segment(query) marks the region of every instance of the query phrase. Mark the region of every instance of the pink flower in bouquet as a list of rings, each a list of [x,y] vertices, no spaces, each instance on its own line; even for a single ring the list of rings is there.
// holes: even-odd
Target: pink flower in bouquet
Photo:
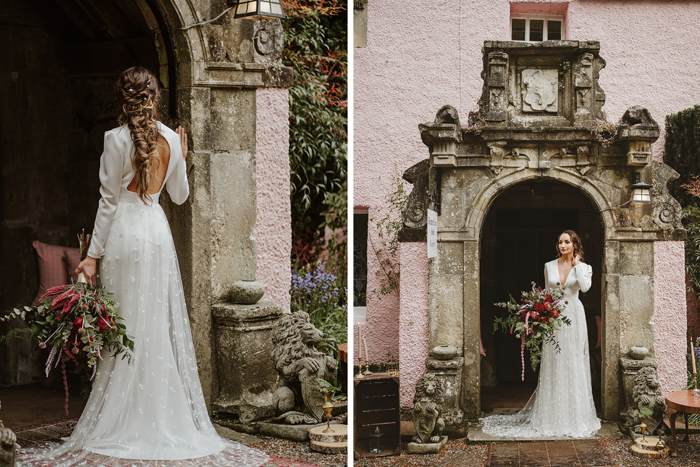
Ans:
[[[537,311],[533,311],[531,314],[531,316],[533,319],[537,319],[539,317],[539,313]]]

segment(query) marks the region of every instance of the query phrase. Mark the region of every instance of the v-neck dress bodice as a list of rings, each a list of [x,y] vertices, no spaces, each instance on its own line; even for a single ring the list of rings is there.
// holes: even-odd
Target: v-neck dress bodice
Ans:
[[[545,264],[545,286],[548,290],[563,287],[565,306],[561,313],[572,321],[570,326],[565,325],[554,333],[560,348],[560,352],[551,344],[543,344],[542,355],[537,388],[524,408],[515,415],[493,415],[480,420],[483,422],[483,432],[494,436],[512,438],[531,438],[558,437],[585,438],[594,435],[600,428],[600,421],[596,414],[592,393],[587,326],[584,307],[579,298],[579,291],[587,292],[590,288],[592,281],[592,268],[588,264],[580,263],[572,268],[564,283],[561,283],[556,259]]]

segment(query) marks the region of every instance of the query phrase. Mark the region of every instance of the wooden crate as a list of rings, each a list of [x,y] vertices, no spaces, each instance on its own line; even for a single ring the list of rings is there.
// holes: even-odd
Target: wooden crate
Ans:
[[[354,379],[354,445],[355,457],[380,457],[400,454],[400,388],[398,376],[388,376],[385,372]],[[376,447],[376,439],[371,436],[378,426],[382,434],[379,440],[380,453],[370,453],[370,444]]]

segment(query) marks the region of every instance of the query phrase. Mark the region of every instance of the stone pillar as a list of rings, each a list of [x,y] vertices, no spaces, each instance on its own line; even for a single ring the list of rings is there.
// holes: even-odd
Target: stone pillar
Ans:
[[[279,247],[259,255],[258,234],[258,136],[261,132],[266,140],[277,137],[283,146],[289,143],[285,125],[277,125],[281,131],[269,133],[258,127],[258,90],[265,88],[285,88],[291,84],[291,69],[276,66],[283,46],[283,30],[279,20],[233,19],[233,15],[226,15],[216,22],[177,33],[175,43],[189,44],[191,62],[178,64],[177,97],[179,120],[188,131],[191,143],[187,163],[191,192],[188,202],[181,206],[164,206],[169,216],[178,252],[202,386],[206,401],[210,404],[218,387],[212,311],[213,305],[223,299],[229,287],[238,280],[255,279],[280,286],[277,282],[258,275],[258,257],[265,258],[266,265],[283,264],[274,259],[279,256],[289,257],[289,251]],[[271,106],[279,105],[281,119],[287,118],[288,107],[265,94],[265,121],[270,121]],[[276,151],[277,144],[266,145],[267,155],[279,156],[285,151]],[[288,296],[286,291],[267,290],[277,300]],[[188,24],[205,19],[197,17],[186,18]],[[280,218],[286,218],[290,208],[287,203]],[[201,10],[201,15],[208,16],[210,4]],[[281,276],[288,271],[275,271]]]
[[[277,373],[271,356],[272,342],[272,328],[282,314],[282,307],[270,302],[259,302],[253,305],[241,305],[225,303],[215,304],[212,309],[215,340],[215,356],[218,373],[218,383],[216,387],[212,409],[214,413],[224,413],[240,424],[275,416],[274,392],[276,387]]]

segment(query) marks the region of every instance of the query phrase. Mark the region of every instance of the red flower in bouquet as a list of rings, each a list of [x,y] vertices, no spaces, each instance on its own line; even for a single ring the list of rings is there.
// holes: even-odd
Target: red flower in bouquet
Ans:
[[[511,333],[515,332],[517,338],[521,339],[521,358],[522,372],[521,377],[524,381],[524,359],[525,349],[529,349],[532,368],[536,369],[541,357],[542,346],[544,342],[554,344],[558,351],[559,347],[553,332],[564,324],[571,325],[570,319],[560,313],[568,302],[562,301],[563,291],[562,287],[552,290],[542,289],[532,282],[532,292],[521,292],[521,303],[517,303],[511,295],[509,302],[496,303],[495,305],[507,309],[508,313],[506,317],[495,317],[494,332],[500,328]]]

